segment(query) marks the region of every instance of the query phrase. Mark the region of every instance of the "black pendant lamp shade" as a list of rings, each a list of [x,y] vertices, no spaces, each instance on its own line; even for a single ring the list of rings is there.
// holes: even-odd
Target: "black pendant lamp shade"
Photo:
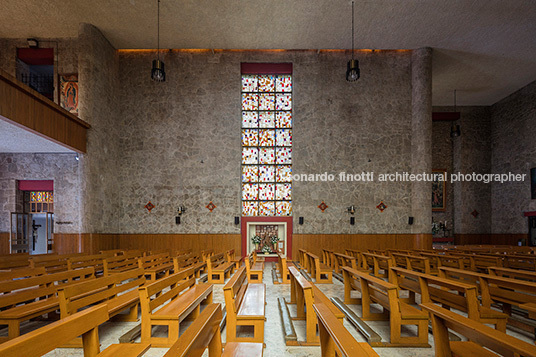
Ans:
[[[165,67],[164,63],[160,60],[159,59],[155,59],[152,63],[151,78],[155,81],[160,82],[164,82],[165,80]]]
[[[360,76],[359,61],[354,59],[350,59],[347,64],[346,79],[348,81],[355,81],[360,78]]]

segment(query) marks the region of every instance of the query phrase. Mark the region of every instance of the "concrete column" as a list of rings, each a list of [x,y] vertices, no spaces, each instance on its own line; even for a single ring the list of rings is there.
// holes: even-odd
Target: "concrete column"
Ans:
[[[411,143],[411,168],[413,173],[431,173],[432,169],[432,48],[421,48],[413,51],[412,56],[412,104]],[[414,223],[412,227],[412,232],[419,235],[417,238],[417,245],[425,244],[425,242],[431,238],[431,182],[413,182],[411,196],[411,214],[414,218]]]

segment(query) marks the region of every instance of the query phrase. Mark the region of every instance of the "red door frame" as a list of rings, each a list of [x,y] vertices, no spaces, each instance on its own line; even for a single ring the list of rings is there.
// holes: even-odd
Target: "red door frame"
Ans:
[[[247,224],[250,222],[265,222],[282,223],[286,223],[286,256],[290,259],[292,256],[292,241],[293,221],[293,217],[261,217],[256,216],[252,217],[241,217],[241,244],[242,256],[246,256],[247,246]],[[265,261],[277,261],[277,257],[267,257]]]

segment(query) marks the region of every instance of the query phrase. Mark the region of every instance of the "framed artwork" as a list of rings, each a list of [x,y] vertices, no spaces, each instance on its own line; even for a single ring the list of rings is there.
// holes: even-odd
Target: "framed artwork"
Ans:
[[[530,169],[531,187],[531,199],[536,199],[536,168],[532,168]]]
[[[434,180],[432,183],[432,211],[445,211],[446,207],[446,181],[438,180]],[[432,173],[441,173],[446,178],[446,170],[442,170],[436,169],[438,170],[432,170]]]
[[[59,75],[59,98],[60,106],[75,115],[78,115],[78,74],[69,74]]]

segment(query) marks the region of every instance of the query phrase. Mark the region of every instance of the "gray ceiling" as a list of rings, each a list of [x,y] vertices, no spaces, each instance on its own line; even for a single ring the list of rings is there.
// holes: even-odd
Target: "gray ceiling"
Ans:
[[[428,46],[434,47],[433,93],[433,105],[453,105],[453,89],[458,89],[458,105],[490,105],[536,79],[536,0],[356,0],[356,48],[375,49],[411,49]],[[161,0],[161,48],[272,49],[351,49],[351,1],[345,0]],[[79,22],[88,22],[98,27],[117,49],[156,48],[156,0],[1,0],[0,15],[0,38],[25,38],[76,37]]]
[[[68,153],[77,154],[74,151],[64,147],[52,141],[27,130],[10,123],[4,117],[0,116],[0,153]]]

